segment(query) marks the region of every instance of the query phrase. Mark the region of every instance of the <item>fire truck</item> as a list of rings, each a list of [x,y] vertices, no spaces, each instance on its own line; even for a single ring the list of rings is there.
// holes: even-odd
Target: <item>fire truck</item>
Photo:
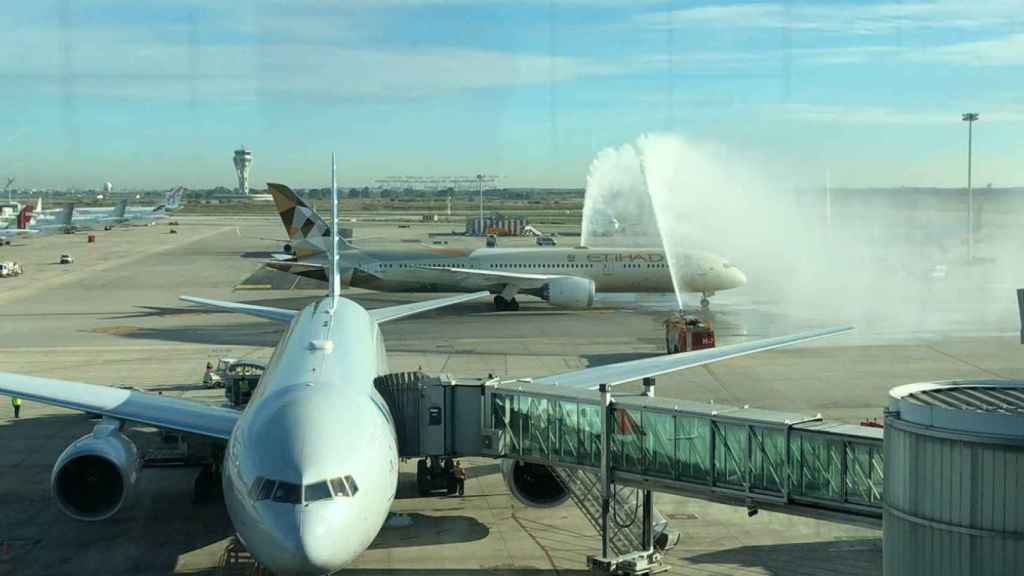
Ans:
[[[694,316],[687,316],[677,313],[664,321],[666,353],[670,354],[711,348],[715,348],[715,335],[712,324]]]

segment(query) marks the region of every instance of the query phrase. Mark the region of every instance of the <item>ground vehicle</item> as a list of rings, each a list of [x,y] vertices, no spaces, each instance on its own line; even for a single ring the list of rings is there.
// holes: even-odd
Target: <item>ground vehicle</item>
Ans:
[[[553,237],[549,236],[538,236],[536,239],[536,244],[539,246],[557,246],[557,241]]]
[[[70,264],[74,262],[74,258],[69,254],[61,254],[59,261],[60,264]]]
[[[253,361],[236,361],[227,367],[223,379],[223,384],[227,400],[234,406],[241,406],[247,403],[256,389],[265,370],[265,364]]]
[[[20,263],[12,261],[0,262],[0,278],[17,276],[22,274],[22,269]]]
[[[234,358],[220,358],[214,368],[213,364],[208,362],[203,376],[202,383],[207,387],[211,388],[224,386],[224,378],[228,368],[232,364],[238,360]]]
[[[677,313],[664,321],[666,350],[667,354],[705,349],[715,347],[715,334],[711,325],[696,317],[686,316]]]

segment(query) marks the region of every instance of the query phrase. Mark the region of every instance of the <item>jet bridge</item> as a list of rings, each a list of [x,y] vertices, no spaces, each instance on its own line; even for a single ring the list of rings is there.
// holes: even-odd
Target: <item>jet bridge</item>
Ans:
[[[816,416],[654,397],[654,379],[645,380],[645,394],[614,394],[608,389],[590,391],[538,385],[528,380],[499,381],[461,380],[392,374],[378,379],[378,388],[396,419],[402,457],[439,456],[443,457],[482,456],[547,466],[602,536],[602,554],[590,564],[615,571],[612,552],[635,563],[629,552],[651,552],[659,536],[657,512],[653,509],[653,491],[744,505],[752,516],[761,508],[782,512],[878,524],[882,516],[883,434],[881,429],[828,422]],[[609,522],[609,516],[631,505],[643,508],[644,520],[625,531]]]

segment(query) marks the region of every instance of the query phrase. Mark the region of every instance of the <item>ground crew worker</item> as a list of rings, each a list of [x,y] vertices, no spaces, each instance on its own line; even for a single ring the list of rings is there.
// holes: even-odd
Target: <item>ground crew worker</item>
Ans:
[[[457,488],[457,493],[460,497],[464,495],[464,487],[466,476],[465,470],[462,466],[460,461],[456,461],[454,471],[453,469],[453,474],[456,480]]]
[[[15,418],[20,418],[21,400],[20,398],[12,396],[11,398],[11,402],[14,410]]]

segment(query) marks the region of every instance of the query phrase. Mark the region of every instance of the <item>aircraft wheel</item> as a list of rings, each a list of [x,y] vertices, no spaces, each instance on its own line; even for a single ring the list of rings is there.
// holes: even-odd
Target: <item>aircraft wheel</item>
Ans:
[[[426,459],[420,459],[417,463],[417,471],[416,476],[418,493],[422,496],[427,495],[429,491],[427,487],[428,479],[428,472]]]
[[[494,304],[497,311],[503,311],[509,309],[509,301],[499,295],[494,297]]]
[[[705,297],[701,299],[700,304],[702,309],[707,311],[710,307],[710,302],[708,298]]]
[[[509,303],[509,305],[508,309],[515,311],[518,311],[520,307],[518,302],[517,299],[513,298]]]

